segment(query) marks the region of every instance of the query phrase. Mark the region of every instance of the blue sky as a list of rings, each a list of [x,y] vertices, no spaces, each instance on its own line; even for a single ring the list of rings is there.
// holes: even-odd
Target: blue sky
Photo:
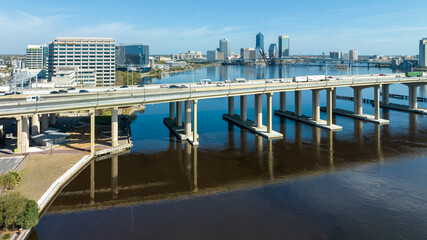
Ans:
[[[241,47],[254,47],[256,34],[260,32],[264,33],[266,49],[270,43],[277,43],[277,35],[289,35],[291,39],[291,54],[319,54],[333,50],[344,51],[351,49],[358,49],[360,54],[382,54],[389,55],[400,54],[413,55],[418,54],[418,42],[423,37],[427,37],[427,5],[425,0],[406,1],[384,0],[362,0],[354,1],[332,0],[302,0],[298,1],[278,0],[245,0],[191,1],[187,0],[173,1],[169,0],[153,1],[140,0],[136,1],[86,0],[61,1],[55,0],[30,0],[10,1],[2,0],[0,6],[0,53],[11,54],[23,54],[27,44],[44,44],[59,36],[114,37],[117,43],[131,43],[140,42],[150,45],[150,54],[166,54],[183,52],[189,50],[202,51],[205,55],[207,50],[217,48],[219,39],[226,38],[231,39],[231,51],[238,52]]]

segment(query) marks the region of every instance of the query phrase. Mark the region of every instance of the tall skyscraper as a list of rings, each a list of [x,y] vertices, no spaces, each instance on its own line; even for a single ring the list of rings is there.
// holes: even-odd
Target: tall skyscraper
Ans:
[[[26,60],[25,58],[26,63],[26,67],[29,69],[47,69],[48,48],[47,45],[28,45],[27,49],[26,50]]]
[[[149,47],[148,45],[136,44],[121,44],[118,46],[116,46],[116,63],[118,67],[133,67],[139,69],[149,65]]]
[[[264,37],[262,33],[260,31],[256,36],[256,44],[255,48],[256,52],[256,57],[259,58],[261,57],[260,50],[264,51]]]
[[[358,61],[358,51],[356,50],[350,50],[349,53],[349,59],[352,61]]]
[[[98,38],[58,37],[53,42],[49,43],[48,74],[50,80],[55,77],[62,77],[57,73],[57,69],[67,67],[71,69],[77,69],[77,73],[76,82],[86,85],[113,86],[115,82],[115,40],[111,38]],[[85,78],[85,76],[94,76],[94,78]]]
[[[279,58],[286,57],[286,56],[290,56],[290,50],[289,52],[290,45],[289,36],[279,36],[278,39],[278,46]]]
[[[269,48],[269,52],[268,53],[270,58],[272,57],[277,58],[278,56],[278,49],[276,44],[270,44]]]
[[[419,49],[419,66],[426,67],[427,65],[427,38],[424,38],[420,40]]]
[[[225,39],[219,41],[219,52],[224,54],[224,60],[228,60],[228,59],[230,56],[230,42],[229,40],[225,38]]]

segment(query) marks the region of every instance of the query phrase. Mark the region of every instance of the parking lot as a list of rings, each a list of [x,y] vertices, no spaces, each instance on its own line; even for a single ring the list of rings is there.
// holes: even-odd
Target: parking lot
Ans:
[[[16,169],[16,168],[22,160],[23,160],[24,156],[13,156],[9,157],[4,157],[0,158],[0,175],[1,175],[8,172],[9,171]]]

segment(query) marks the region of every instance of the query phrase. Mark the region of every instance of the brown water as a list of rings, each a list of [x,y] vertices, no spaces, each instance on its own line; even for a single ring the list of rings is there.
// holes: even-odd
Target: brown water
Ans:
[[[95,161],[80,173],[58,196],[32,233],[31,239],[134,239],[424,239],[427,234],[427,189],[427,154],[426,150],[427,130],[426,117],[394,111],[382,110],[382,117],[391,120],[388,127],[337,116],[335,122],[343,127],[343,131],[335,133],[277,117],[273,117],[273,129],[284,134],[284,140],[268,141],[236,127],[221,119],[227,105],[226,98],[199,101],[199,120],[200,148],[192,148],[189,144],[177,142],[162,122],[167,115],[168,104],[149,106],[144,114],[138,116],[131,126],[134,146],[129,154]],[[303,92],[303,113],[309,115],[311,110],[310,92]],[[353,103],[337,100],[338,108],[351,109]],[[364,112],[372,113],[372,106],[364,103]],[[292,94],[288,94],[288,108],[292,109]],[[278,109],[278,98],[275,94],[273,108]],[[253,108],[249,107],[248,116],[253,116]],[[250,107],[253,101],[251,97],[247,100]],[[348,88],[338,92],[349,93]]]

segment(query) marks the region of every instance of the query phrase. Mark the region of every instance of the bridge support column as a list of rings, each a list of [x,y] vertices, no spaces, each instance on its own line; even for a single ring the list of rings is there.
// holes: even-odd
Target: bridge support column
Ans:
[[[302,94],[301,91],[295,91],[295,115],[299,117],[302,115],[302,107],[301,109],[302,105],[301,98]]]
[[[312,119],[317,122],[320,120],[320,105],[319,94],[320,90],[315,89],[317,90],[312,90]]]
[[[332,91],[332,109],[336,109],[336,89],[335,87]]]
[[[175,118],[175,102],[170,102],[169,105],[169,118],[172,120],[176,119]]]
[[[330,89],[327,89],[327,111],[326,109],[327,115],[327,124],[328,126],[332,126],[332,121],[333,103],[334,102],[333,99],[334,99],[333,94],[334,90]]]
[[[354,92],[354,113],[359,115],[363,114],[362,96],[362,88],[355,87],[353,88]]]
[[[380,118],[380,94],[379,90],[380,86],[376,85],[378,86],[374,86],[374,109],[375,113],[374,115],[376,120],[379,120]]]
[[[111,159],[111,184],[112,196],[114,199],[117,198],[118,194],[118,157],[117,155],[113,155]]]
[[[285,112],[286,112],[286,92],[280,92],[280,111]]]
[[[231,116],[235,115],[234,114],[234,97],[228,97],[228,114]]]
[[[417,109],[417,86],[415,85],[408,85],[409,89],[409,108],[412,109]]]
[[[255,97],[255,125],[257,128],[261,128],[262,126],[262,95],[260,94],[256,94]]]
[[[56,124],[56,113],[51,113],[49,117],[49,125],[52,126]]]
[[[176,105],[177,112],[176,113],[176,118],[177,122],[176,123],[178,127],[182,127],[182,102],[177,102]]]
[[[90,144],[91,154],[94,154],[95,152],[95,110],[91,110],[89,114],[90,114]]]
[[[190,136],[191,132],[191,108],[190,101],[185,101],[185,132],[187,136]]]
[[[42,114],[41,121],[41,129],[39,130],[43,131],[46,130],[49,126],[49,119],[48,114]]]
[[[245,94],[244,96],[240,96],[240,113],[241,119],[242,121],[246,121],[247,119],[247,97]]]
[[[95,169],[95,162],[93,159],[92,162],[90,164],[90,203],[92,206],[95,202]]]
[[[118,108],[116,107],[112,109],[111,122],[111,139],[112,147],[115,147],[119,145],[118,142]]]
[[[389,104],[389,86],[388,84],[384,84],[383,86],[382,84],[382,103],[385,104]]]
[[[198,100],[196,99],[194,100],[193,101],[193,132],[192,145],[194,146],[198,146],[199,144],[198,131],[197,126],[198,122],[197,121],[197,108]]]
[[[20,154],[27,153],[29,148],[29,121],[28,116],[21,116],[16,119],[17,121],[17,152]]]
[[[40,121],[39,116],[38,114],[34,114],[32,115],[31,128],[31,135],[34,136],[40,134]]]
[[[272,97],[273,93],[268,93],[266,94],[267,100],[267,133],[272,133]]]

